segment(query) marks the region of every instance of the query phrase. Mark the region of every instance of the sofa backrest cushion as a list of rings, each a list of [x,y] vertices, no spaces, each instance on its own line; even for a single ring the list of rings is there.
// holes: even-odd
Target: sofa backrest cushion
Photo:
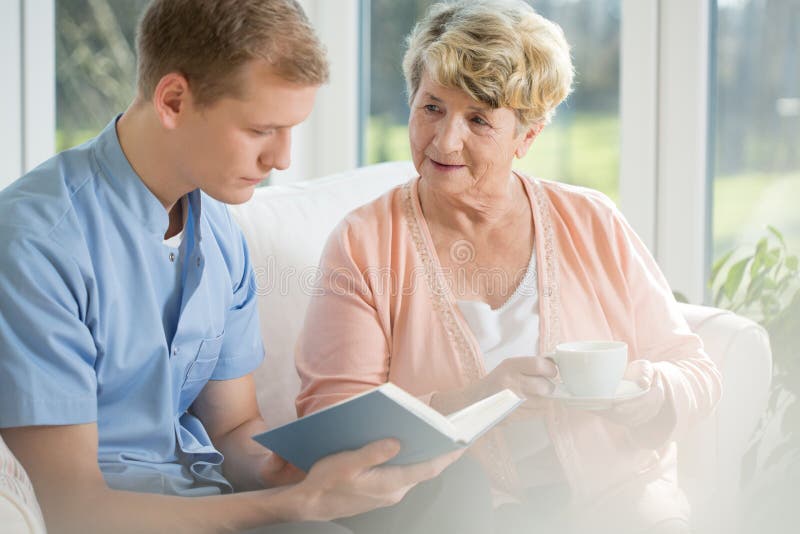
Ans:
[[[295,343],[303,323],[306,307],[318,272],[317,268],[323,247],[330,232],[346,214],[415,176],[416,172],[411,162],[390,162],[366,167],[295,185],[257,188],[253,198],[245,204],[231,207],[231,212],[243,230],[249,249],[256,276],[261,330],[267,357],[255,374],[259,405],[268,425],[275,426],[295,419],[294,399],[299,391],[299,380],[294,367]]]

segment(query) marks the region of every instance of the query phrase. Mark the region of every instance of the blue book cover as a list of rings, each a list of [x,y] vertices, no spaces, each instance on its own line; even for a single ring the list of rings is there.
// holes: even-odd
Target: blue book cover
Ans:
[[[256,436],[252,438],[304,471],[308,471],[318,459],[338,452],[357,449],[371,442],[386,438],[399,439],[402,451],[387,464],[410,464],[424,461],[468,445],[514,410],[523,401],[508,389],[478,402],[448,417],[444,416],[395,385],[388,383],[364,393]]]

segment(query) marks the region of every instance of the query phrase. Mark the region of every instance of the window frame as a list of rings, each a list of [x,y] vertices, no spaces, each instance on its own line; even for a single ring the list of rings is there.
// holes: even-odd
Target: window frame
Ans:
[[[0,188],[14,181],[17,177],[45,160],[55,152],[55,0],[10,0],[0,5],[0,49],[7,51],[0,58],[0,68],[6,78],[0,90]]]
[[[712,194],[709,152],[712,145],[711,92],[715,0],[623,0],[621,48],[621,144],[620,195],[622,211],[653,254],[673,289],[685,295],[691,303],[704,303],[708,301],[706,278],[710,270],[710,260],[713,243],[711,236]]]

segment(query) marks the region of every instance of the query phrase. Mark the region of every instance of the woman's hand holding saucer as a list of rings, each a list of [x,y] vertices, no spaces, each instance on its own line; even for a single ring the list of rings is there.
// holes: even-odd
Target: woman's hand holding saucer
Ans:
[[[634,360],[628,364],[625,372],[624,379],[635,383],[646,392],[634,398],[617,402],[611,405],[608,409],[596,411],[598,415],[630,428],[635,428],[651,421],[660,413],[665,403],[666,395],[664,386],[660,377],[655,371],[651,362],[647,360]]]

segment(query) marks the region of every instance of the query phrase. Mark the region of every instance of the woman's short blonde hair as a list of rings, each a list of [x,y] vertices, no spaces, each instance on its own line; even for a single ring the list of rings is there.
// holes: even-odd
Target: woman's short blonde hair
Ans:
[[[431,7],[422,21],[417,24],[407,39],[408,48],[403,63],[409,101],[413,101],[424,73],[428,73],[432,80],[443,86],[462,89],[475,99],[494,109],[504,107],[516,111],[521,126],[549,123],[556,108],[570,93],[573,80],[573,68],[568,44],[560,27],[538,14],[525,2],[505,0],[475,0],[436,4]]]

